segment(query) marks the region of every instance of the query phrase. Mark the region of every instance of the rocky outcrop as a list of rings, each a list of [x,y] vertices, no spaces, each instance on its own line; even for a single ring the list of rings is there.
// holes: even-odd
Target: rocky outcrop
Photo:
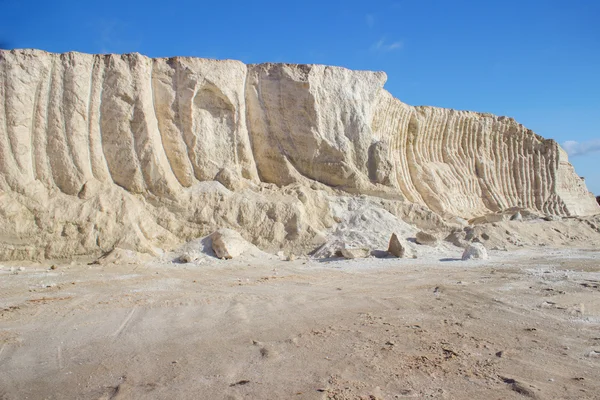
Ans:
[[[325,198],[332,189],[374,196],[427,209],[443,217],[452,215],[469,218],[515,206],[557,215],[584,215],[598,213],[599,207],[569,163],[566,154],[553,140],[545,140],[508,117],[427,107],[410,107],[383,90],[386,74],[315,65],[266,64],[246,65],[240,62],[177,57],[152,59],[136,54],[119,55],[55,54],[34,50],[0,51],[0,221],[3,225],[0,241],[0,258],[37,258],[110,251],[115,246],[151,253],[222,226],[240,229],[247,239],[260,246],[314,247],[314,238],[333,224]],[[219,189],[212,190],[205,182],[220,181]]]

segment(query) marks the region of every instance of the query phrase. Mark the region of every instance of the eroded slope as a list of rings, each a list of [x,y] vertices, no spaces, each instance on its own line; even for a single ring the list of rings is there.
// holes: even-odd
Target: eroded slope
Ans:
[[[338,190],[380,197],[422,210],[421,214],[455,215],[467,218],[512,207],[527,208],[548,214],[583,215],[598,213],[598,206],[556,142],[539,137],[510,118],[430,107],[410,107],[383,90],[386,74],[315,65],[264,64],[247,66],[240,62],[187,58],[151,59],[137,54],[121,55],[55,54],[34,50],[0,51],[0,218],[3,225],[1,240],[2,258],[39,258],[103,252],[118,246],[144,251],[155,251],[198,236],[218,226],[230,226],[264,248],[286,246],[307,249],[322,241],[323,232],[335,225],[328,203]]]

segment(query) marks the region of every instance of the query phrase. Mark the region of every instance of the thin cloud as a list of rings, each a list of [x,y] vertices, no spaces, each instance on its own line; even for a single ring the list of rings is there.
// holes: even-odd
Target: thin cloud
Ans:
[[[372,45],[371,48],[373,51],[384,52],[388,52],[401,49],[403,46],[403,42],[401,41],[397,41],[389,43],[386,41],[385,37],[379,40]]]
[[[368,27],[370,28],[374,27],[376,21],[375,19],[375,15],[371,14],[367,14],[365,17],[365,20]]]
[[[591,153],[600,152],[600,139],[594,139],[587,141],[583,142],[571,141],[566,141],[562,143],[562,146],[569,156],[573,157],[587,154]]]
[[[132,30],[131,26],[121,20],[112,18],[114,19],[100,19],[96,20],[93,26],[96,32],[97,38],[95,43],[100,53],[127,53],[139,51],[141,40],[141,36],[136,37],[136,32]]]

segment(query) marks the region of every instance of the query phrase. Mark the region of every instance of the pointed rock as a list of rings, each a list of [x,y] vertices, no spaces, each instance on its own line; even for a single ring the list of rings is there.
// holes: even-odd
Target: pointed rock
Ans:
[[[414,258],[411,250],[407,243],[404,239],[400,239],[395,233],[392,233],[389,243],[388,249],[387,251],[392,255],[399,258]]]

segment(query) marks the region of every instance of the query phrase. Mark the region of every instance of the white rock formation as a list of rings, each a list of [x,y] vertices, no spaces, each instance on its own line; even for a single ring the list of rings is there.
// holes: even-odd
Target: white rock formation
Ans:
[[[369,256],[370,252],[370,250],[366,248],[357,248],[345,247],[341,249],[341,253],[344,258],[348,259],[365,258]]]
[[[247,252],[258,252],[255,246],[248,242],[236,231],[229,229],[220,229],[209,236],[212,241],[212,248],[217,258],[224,259],[229,259],[236,258]]]
[[[483,244],[475,242],[469,244],[465,249],[462,255],[462,260],[481,259],[487,259],[488,255],[487,251]]]
[[[387,252],[392,255],[399,258],[413,258],[413,253],[408,244],[404,239],[400,239],[396,234],[397,233],[392,233],[389,243]]]
[[[382,208],[400,215],[415,214],[425,224],[450,215],[469,218],[513,207],[526,208],[553,215],[585,215],[598,213],[599,206],[569,163],[565,152],[552,140],[545,140],[511,119],[478,113],[405,105],[383,89],[386,74],[315,65],[266,64],[245,66],[242,62],[186,58],[152,59],[136,54],[118,55],[54,54],[36,50],[0,51],[0,259],[69,257],[84,254],[101,254],[116,248],[152,253],[204,235],[222,225],[239,230],[246,239],[261,247],[305,251],[323,242],[321,235],[334,225],[328,199],[333,189],[382,197]]]

